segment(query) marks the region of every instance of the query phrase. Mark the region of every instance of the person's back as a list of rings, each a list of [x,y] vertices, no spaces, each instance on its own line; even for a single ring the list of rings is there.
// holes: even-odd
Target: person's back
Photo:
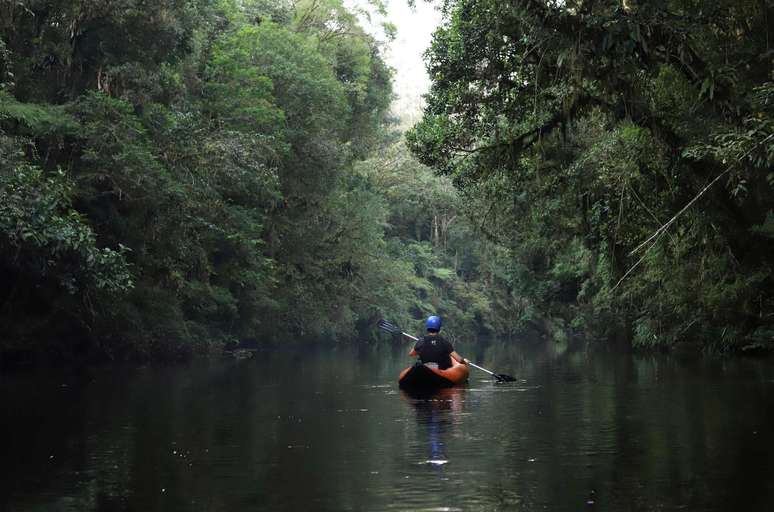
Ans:
[[[448,369],[451,365],[451,354],[454,350],[450,342],[438,334],[430,334],[425,336],[418,341],[414,348],[420,359],[423,364],[430,363],[436,363],[440,369]]]

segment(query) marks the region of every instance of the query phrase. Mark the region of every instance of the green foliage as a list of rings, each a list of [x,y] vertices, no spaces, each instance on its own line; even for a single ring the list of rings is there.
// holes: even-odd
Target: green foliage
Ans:
[[[391,99],[390,70],[381,58],[381,44],[363,31],[355,13],[338,0],[283,2],[219,0],[112,3],[97,0],[15,10],[3,28],[0,64],[0,145],[17,177],[14,208],[5,233],[24,225],[31,235],[15,249],[36,255],[30,269],[9,258],[0,270],[22,290],[42,284],[38,293],[4,295],[0,317],[35,317],[40,328],[17,338],[51,340],[50,349],[67,351],[67,343],[49,338],[58,331],[103,357],[185,357],[239,341],[256,343],[271,339],[348,339],[373,335],[374,320],[385,316],[412,328],[431,312],[443,315],[454,339],[485,334],[510,335],[527,326],[538,327],[560,340],[572,314],[578,328],[595,320],[609,327],[618,313],[612,281],[621,274],[622,256],[660,219],[667,217],[686,192],[674,173],[674,147],[656,126],[607,106],[612,85],[594,81],[563,33],[545,49],[557,80],[538,70],[508,60],[516,47],[542,40],[534,12],[501,12],[503,34],[489,33],[489,15],[504,7],[496,2],[446,4],[450,23],[439,31],[431,55],[449,54],[432,63],[435,84],[426,118],[407,138],[420,160],[450,175],[441,179],[409,156],[386,127]],[[686,77],[681,64],[669,60],[630,87],[638,101],[665,115],[680,138],[697,133],[685,119],[741,83],[718,63],[708,82]],[[631,23],[616,20],[602,46],[613,52],[593,64],[635,71],[637,46],[646,40]],[[750,150],[768,129],[755,114],[756,133],[718,129],[715,146],[692,145],[684,158],[713,159]],[[677,243],[649,256],[639,286],[625,289],[627,301],[658,292],[661,283],[651,271],[692,251]],[[707,287],[707,307],[731,310],[718,291],[763,285],[766,273],[746,281],[741,273],[715,290]],[[761,86],[749,100],[766,113],[770,91]],[[728,259],[706,262],[712,277],[730,270]],[[747,231],[766,239],[767,222],[763,215]],[[746,198],[744,176],[735,174],[738,201]],[[707,222],[692,234],[704,238],[715,224]],[[631,311],[632,318],[651,319],[653,311]],[[600,20],[591,20],[581,29],[597,33]],[[383,15],[382,1],[369,4]]]
[[[235,92],[241,88],[249,89],[248,94],[260,94],[256,102],[259,106],[268,90],[266,86],[271,86],[278,105],[284,112],[291,139],[295,139],[301,132],[306,136],[327,135],[336,136],[335,132],[348,115],[342,85],[335,77],[332,70],[308,40],[270,22],[264,22],[257,27],[252,26],[244,27],[225,40],[213,50],[213,76],[218,80],[226,78],[235,82],[234,87],[223,92]],[[261,75],[268,78],[269,82],[260,79]]]
[[[87,224],[83,216],[71,208],[72,186],[61,172],[48,177],[38,168],[22,164],[16,167],[2,169],[0,173],[0,229],[4,258],[4,265],[21,269],[40,278],[55,278],[68,293],[73,294],[86,287],[118,292],[130,289],[133,285],[125,257],[127,248],[120,244],[117,250],[97,247],[95,234]]]
[[[578,328],[620,340],[627,345],[668,347],[683,340],[699,341],[713,350],[759,349],[772,322],[770,218],[774,196],[771,168],[774,136],[771,75],[766,20],[772,13],[770,5],[756,1],[704,3],[698,16],[694,2],[567,2],[452,0],[444,2],[445,21],[437,31],[428,56],[433,83],[424,118],[406,137],[418,159],[446,175],[479,206],[481,228],[506,249],[515,263],[503,266],[504,279],[529,318],[560,318]]]
[[[7,92],[0,91],[0,122],[11,120],[23,126],[29,133],[38,136],[43,136],[55,133],[70,133],[74,131],[77,125],[74,119],[61,107],[19,102]]]
[[[432,175],[431,171],[409,156],[403,144],[396,144],[382,151],[379,156],[365,162],[360,166],[372,187],[383,195],[389,208],[386,217],[387,255],[402,262],[402,275],[392,276],[392,280],[400,280],[408,286],[402,293],[398,307],[390,310],[387,316],[421,332],[422,320],[432,313],[446,317],[446,332],[454,340],[468,339],[481,334],[503,334],[509,332],[511,325],[500,318],[515,316],[515,307],[512,299],[494,275],[501,268],[489,252],[498,250],[495,245],[480,241],[474,225],[470,223],[463,201],[448,179]]]
[[[381,194],[351,166],[382,140],[391,97],[390,71],[380,57],[378,44],[358,26],[357,17],[338,2],[309,3],[215,0],[144,2],[69,1],[4,11],[0,34],[0,147],[3,153],[0,275],[14,286],[0,294],[0,318],[21,320],[0,339],[0,350],[33,350],[113,358],[184,357],[239,341],[255,342],[293,337],[352,339],[383,312],[404,312],[411,267],[385,250],[386,207]]]

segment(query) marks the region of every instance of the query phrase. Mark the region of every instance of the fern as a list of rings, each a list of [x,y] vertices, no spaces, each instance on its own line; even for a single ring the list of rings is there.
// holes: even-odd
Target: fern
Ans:
[[[78,129],[78,124],[74,118],[65,112],[65,107],[57,105],[43,105],[32,103],[21,103],[8,93],[0,90],[0,121],[11,119],[26,127],[34,136],[42,136],[54,133],[73,133]]]

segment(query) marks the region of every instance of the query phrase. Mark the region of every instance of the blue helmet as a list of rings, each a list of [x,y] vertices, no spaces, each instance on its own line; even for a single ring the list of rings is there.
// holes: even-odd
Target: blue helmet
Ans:
[[[429,316],[426,321],[426,329],[429,330],[440,331],[442,322],[440,316]]]

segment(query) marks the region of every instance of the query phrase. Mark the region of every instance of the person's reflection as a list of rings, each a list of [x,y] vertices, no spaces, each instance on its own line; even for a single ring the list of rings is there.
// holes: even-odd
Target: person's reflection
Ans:
[[[458,415],[463,411],[466,388],[454,387],[422,392],[411,392],[403,391],[402,396],[412,405],[415,410],[420,439],[424,437],[427,439],[427,449],[428,457],[424,462],[437,468],[441,468],[448,463],[446,447],[455,427],[458,423]]]

